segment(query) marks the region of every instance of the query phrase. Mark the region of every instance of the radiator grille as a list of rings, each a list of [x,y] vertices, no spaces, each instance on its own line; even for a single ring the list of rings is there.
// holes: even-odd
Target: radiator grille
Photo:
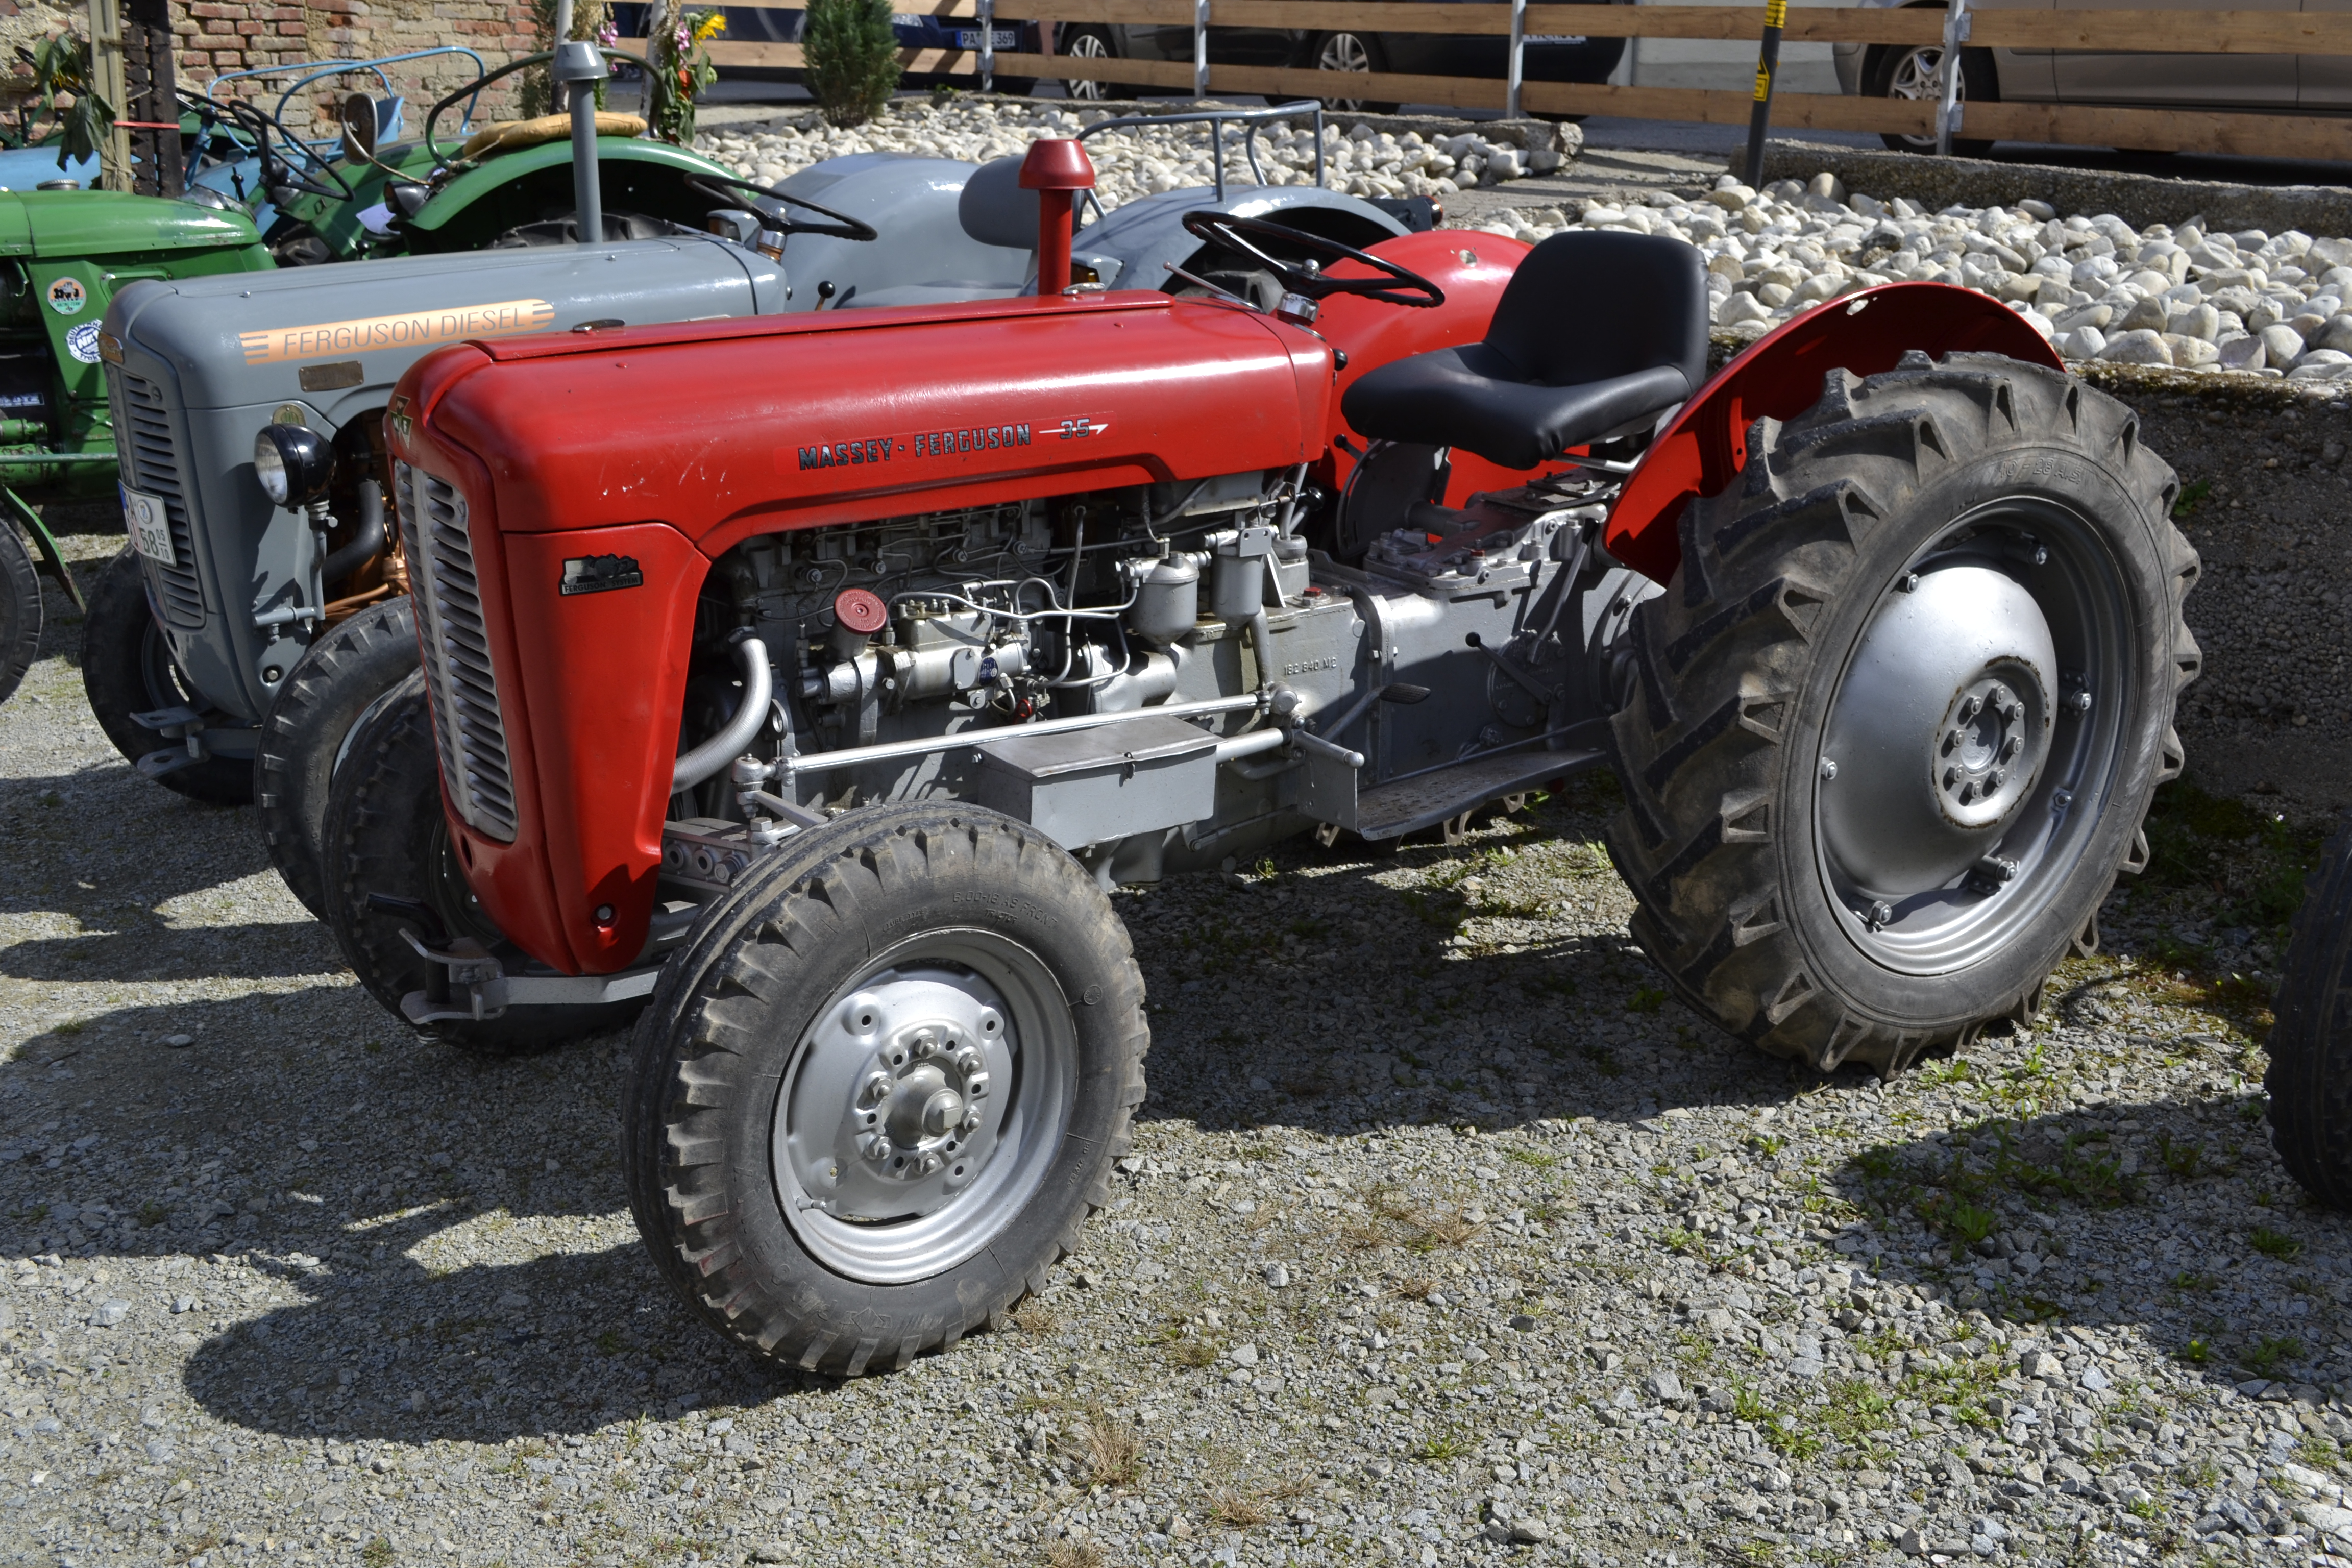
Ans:
[[[517,825],[512,773],[468,530],[466,499],[455,487],[403,463],[395,474],[404,548],[410,567],[443,776],[460,814],[472,828],[502,842],[514,840]]]
[[[157,385],[126,374],[116,378],[122,394],[124,420],[118,429],[118,458],[126,486],[162,500],[165,507],[175,561],[173,566],[146,562],[159,585],[162,612],[170,625],[191,629],[204,624],[204,605],[195,566],[194,540],[170,412]]]

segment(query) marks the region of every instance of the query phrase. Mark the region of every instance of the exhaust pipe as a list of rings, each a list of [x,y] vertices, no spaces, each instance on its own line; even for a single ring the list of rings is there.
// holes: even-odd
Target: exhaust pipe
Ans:
[[[567,38],[572,5],[562,0],[557,11],[557,41],[550,69],[551,78],[566,103],[571,118],[573,175],[575,190],[575,231],[578,243],[584,246],[602,244],[603,235],[594,85],[610,76],[601,50],[593,42]]]

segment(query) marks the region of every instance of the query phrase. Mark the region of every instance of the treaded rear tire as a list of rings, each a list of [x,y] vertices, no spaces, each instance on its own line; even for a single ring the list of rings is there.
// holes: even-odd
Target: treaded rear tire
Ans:
[[[332,776],[323,834],[322,864],[331,893],[326,919],[344,958],[369,994],[402,1021],[402,998],[427,984],[428,966],[400,935],[404,926],[426,936],[413,919],[373,909],[367,899],[371,891],[432,906],[450,937],[472,935],[513,971],[522,956],[474,906],[452,856],[422,668],[413,670],[355,731],[344,764]],[[599,1029],[622,1027],[641,1003],[634,1001],[600,1006],[526,1006],[487,1020],[439,1021],[424,1028],[426,1036],[477,1054],[499,1058],[548,1049]]]
[[[2169,521],[2177,479],[2138,443],[2136,418],[2118,403],[2056,372],[1995,356],[1956,354],[1935,363],[1915,351],[1894,371],[1864,380],[1832,371],[1818,405],[1787,425],[1761,419],[1748,433],[1748,464],[1733,487],[1687,505],[1680,522],[1682,563],[1669,589],[1635,612],[1635,694],[1612,722],[1625,803],[1608,835],[1612,858],[1638,900],[1633,932],[1692,1007],[1769,1052],[1829,1070],[1846,1061],[1896,1072],[1930,1047],[1964,1043],[1988,1021],[2033,1017],[2049,972],[2070,952],[2095,949],[2097,911],[2116,874],[2145,866],[2144,817],[2155,785],[2180,773],[2183,753],[2171,722],[2178,691],[2198,672],[2200,655],[2179,609],[2199,572],[2199,559]],[[2013,934],[1940,972],[1899,969],[1850,937],[1853,910],[1836,902],[1822,868],[1818,763],[1827,716],[1860,639],[1918,551],[1979,509],[2031,504],[2077,517],[2128,634],[2111,682],[2080,725],[2105,724],[2109,704],[2123,701],[2098,804],[2060,802],[2046,840],[2074,847],[2041,881],[2028,875],[2002,892]]]
[[[2274,1004],[2275,1022],[2267,1044],[2270,1062],[2265,1077],[2273,1144],[2288,1173],[2314,1199],[2333,1208],[2352,1208],[2352,822],[2328,839],[2294,919],[2284,969]]]
[[[0,520],[0,701],[4,701],[16,690],[38,652],[45,615],[42,586],[32,553],[16,524]]]
[[[254,765],[254,810],[272,862],[294,895],[316,916],[326,919],[327,888],[320,863],[331,782],[346,742],[372,709],[389,699],[404,677],[419,667],[413,604],[404,596],[362,609],[327,631],[312,644],[282,683],[265,717]]]
[[[88,701],[103,732],[134,767],[142,757],[175,743],[131,721],[131,714],[185,704],[200,713],[219,711],[185,684],[149,606],[142,571],[137,555],[128,545],[100,570],[88,595],[82,648],[83,679]],[[168,790],[212,805],[240,806],[251,804],[254,769],[248,760],[212,757],[160,775],[153,781]]]
[[[1023,824],[965,804],[873,806],[794,838],[706,911],[688,946],[672,957],[637,1027],[624,1113],[624,1157],[634,1217],[657,1268],[696,1313],[724,1336],[769,1360],[833,1375],[897,1367],[993,1321],[1045,1282],[1049,1267],[1073,1248],[1087,1215],[1108,1201],[1110,1165],[1131,1147],[1130,1117],[1144,1096],[1144,988],[1123,924],[1091,879],[1064,851]],[[782,1212],[771,1156],[778,1098],[803,1033],[866,963],[899,941],[955,923],[1002,932],[1036,951],[1070,999],[1080,1058],[1076,1100],[1047,1178],[1034,1199],[976,1254],[910,1284],[866,1284],[824,1266],[802,1241]]]

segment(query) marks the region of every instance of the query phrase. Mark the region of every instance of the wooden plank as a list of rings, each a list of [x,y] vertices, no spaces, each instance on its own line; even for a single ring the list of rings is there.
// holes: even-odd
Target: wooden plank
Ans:
[[[742,68],[804,68],[805,61],[803,46],[790,43],[728,43],[714,41],[707,46],[715,65]],[[925,75],[950,74],[973,75],[978,71],[978,51],[906,48],[898,52],[903,71]],[[1013,57],[1000,52],[998,68],[1005,74],[1016,74],[1003,63]],[[1183,84],[1190,84],[1189,69]]]
[[[1280,97],[1329,97],[1344,91],[1347,97],[1386,101],[1440,104],[1458,108],[1499,109],[1505,106],[1506,89],[1502,80],[1426,76],[1398,73],[1339,73],[1299,68],[1232,66],[1211,64],[1210,79],[1212,89]]]
[[[1753,105],[1750,94],[1742,91],[1528,82],[1522,86],[1522,105],[1530,111],[1568,114],[1595,114],[1717,124],[1747,124]],[[1881,100],[1822,94],[1776,93],[1773,101],[1773,124],[1783,128],[1920,134],[1933,130],[1934,105],[1922,100]],[[1981,134],[1970,120],[1969,135]]]
[[[2352,13],[1990,9],[1971,12],[1971,44],[1980,47],[2154,52],[2352,54]],[[1747,42],[1759,39],[1766,9],[1762,5],[1627,5],[1533,4],[1527,7],[1525,26],[1529,33]],[[1935,44],[1941,40],[1942,11],[1936,7],[1875,8],[1798,6],[1790,10],[1784,33],[1787,41],[1905,45]],[[1508,35],[1508,9],[1499,4],[1435,4],[1423,0],[1369,0],[1348,8],[1349,24],[1370,30],[1481,36]],[[1185,26],[1192,20],[1192,8],[1181,0],[1009,0],[996,11],[1000,17]],[[1331,25],[1328,0],[1212,0],[1212,25],[1319,30]]]
[[[1099,80],[1117,83],[1190,89],[1193,84],[1192,68],[1189,62],[1143,60],[1124,58],[1079,60],[1061,56],[1045,56],[1000,50],[995,56],[995,73],[1003,76],[1033,76],[1050,79]]]
[[[1192,5],[1186,0],[1000,0],[994,14],[1003,20],[1049,20],[1068,23],[1117,23],[1190,26],[1193,18]]]
[[[2352,161],[2352,120],[2283,113],[2278,115],[2116,109],[2082,105],[2006,103],[1969,103],[1963,114],[1966,137],[2077,145],[2105,145],[2158,151],[2195,151],[2282,158]]]

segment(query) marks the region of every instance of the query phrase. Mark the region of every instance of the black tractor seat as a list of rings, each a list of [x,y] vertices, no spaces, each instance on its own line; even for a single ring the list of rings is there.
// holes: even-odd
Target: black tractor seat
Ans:
[[[1709,302],[1701,253],[1679,239],[1618,232],[1574,232],[1545,238],[1526,256],[1505,289],[1483,342],[1414,355],[1370,371],[1353,383],[1343,397],[1342,413],[1354,430],[1370,438],[1461,448],[1515,470],[1534,468],[1573,447],[1642,429],[1698,390],[1706,376]]]

